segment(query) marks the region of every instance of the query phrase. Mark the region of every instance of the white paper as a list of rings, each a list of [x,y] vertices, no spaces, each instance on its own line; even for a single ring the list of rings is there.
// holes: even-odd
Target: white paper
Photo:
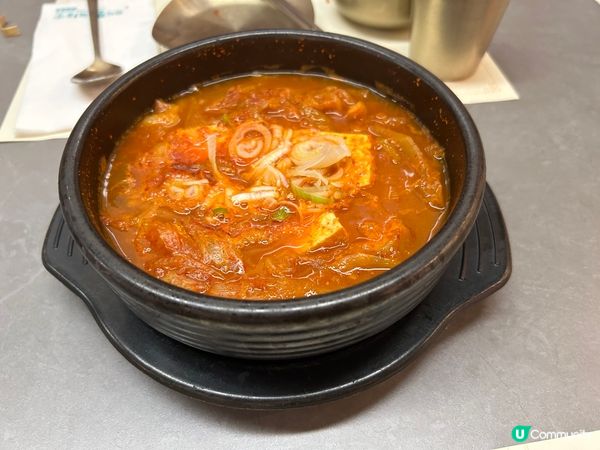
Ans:
[[[32,55],[15,123],[16,136],[36,136],[43,134],[67,132],[72,128],[87,106],[104,87],[89,87],[73,84],[69,79],[93,61],[93,52],[86,3],[78,1],[58,4],[44,4],[34,36]],[[157,48],[151,36],[151,30],[154,20],[154,8],[149,0],[113,0],[99,2],[99,23],[102,54],[107,61],[119,65],[126,71],[157,54]]]
[[[0,128],[0,142],[40,141],[44,140],[59,139],[67,138],[71,131],[65,131],[54,133],[43,133],[35,135],[25,136],[18,136],[16,133],[15,126],[18,112],[25,87],[28,78],[29,70],[29,64],[28,64],[22,77],[4,118],[4,119]]]

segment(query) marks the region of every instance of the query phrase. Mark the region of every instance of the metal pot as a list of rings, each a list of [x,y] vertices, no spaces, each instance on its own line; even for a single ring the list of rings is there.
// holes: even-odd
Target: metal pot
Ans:
[[[411,21],[411,0],[379,0],[375,1],[369,0],[336,0],[336,4],[338,9],[341,14],[350,20],[359,24],[377,28],[391,29],[392,28],[400,28],[408,26]]]

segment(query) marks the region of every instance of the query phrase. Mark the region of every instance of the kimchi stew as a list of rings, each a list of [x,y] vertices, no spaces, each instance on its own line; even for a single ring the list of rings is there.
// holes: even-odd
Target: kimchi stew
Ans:
[[[428,241],[442,225],[448,210],[449,190],[443,150],[420,122],[397,102],[368,89],[336,79],[298,74],[257,74],[196,87],[170,100],[157,99],[153,109],[139,119],[120,139],[106,165],[100,193],[101,217],[107,239],[127,260],[158,279],[189,290],[214,296],[251,300],[295,299],[329,292],[360,283],[390,269],[407,259]]]

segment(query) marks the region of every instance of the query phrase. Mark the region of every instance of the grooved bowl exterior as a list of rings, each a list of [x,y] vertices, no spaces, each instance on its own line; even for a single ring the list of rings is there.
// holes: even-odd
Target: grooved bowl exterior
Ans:
[[[70,230],[92,266],[136,315],[159,331],[181,342],[210,352],[244,358],[277,359],[303,357],[335,350],[371,336],[405,316],[430,292],[475,222],[485,187],[485,166],[482,146],[476,129],[463,105],[437,78],[402,56],[372,44],[352,38],[325,33],[281,30],[240,33],[201,41],[164,53],[132,70],[114,83],[95,100],[79,121],[68,140],[61,164],[59,179],[61,207]],[[302,299],[263,302],[216,298],[187,291],[164,283],[145,274],[118,255],[102,238],[98,212],[98,188],[101,177],[100,161],[109,155],[119,137],[142,113],[150,108],[155,98],[167,98],[187,89],[194,84],[251,73],[255,71],[306,71],[336,75],[395,97],[418,117],[445,149],[451,185],[451,212],[446,223],[427,245],[408,260],[393,269],[366,282],[328,294]]]
[[[227,322],[217,319],[211,320],[193,317],[183,314],[157,314],[155,308],[149,307],[135,292],[115,291],[119,296],[136,315],[157,330],[181,342],[213,353],[254,359],[258,355],[266,359],[276,359],[307,356],[335,350],[359,341],[383,330],[411,311],[430,291],[441,276],[444,266],[441,265],[425,276],[422,283],[415,283],[401,293],[392,293],[379,299],[377,298],[360,308],[352,309],[339,314],[318,316],[309,321],[303,319],[263,324]]]

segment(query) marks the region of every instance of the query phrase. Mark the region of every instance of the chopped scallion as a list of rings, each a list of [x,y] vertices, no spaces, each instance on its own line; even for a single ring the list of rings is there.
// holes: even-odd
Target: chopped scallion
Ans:
[[[290,210],[287,207],[283,206],[279,208],[270,216],[273,220],[278,222],[282,222],[288,218],[291,214]]]
[[[291,182],[291,189],[294,195],[299,198],[310,201],[314,203],[323,204],[327,204],[332,203],[332,199],[327,195],[327,191],[323,189],[319,189],[307,187],[300,187]]]
[[[220,207],[213,209],[213,215],[215,216],[224,215],[228,213],[228,209],[223,207]]]

